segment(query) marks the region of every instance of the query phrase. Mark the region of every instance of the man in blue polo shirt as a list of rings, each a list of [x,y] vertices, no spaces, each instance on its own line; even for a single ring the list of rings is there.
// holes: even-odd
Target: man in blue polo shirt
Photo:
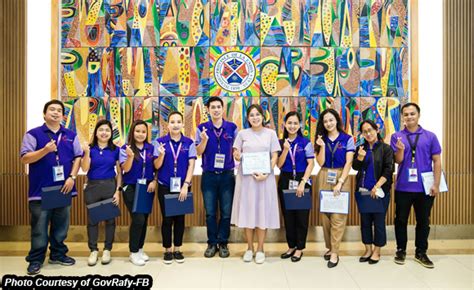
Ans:
[[[413,205],[416,217],[416,230],[415,245],[416,249],[415,260],[425,267],[434,269],[434,265],[427,255],[429,231],[430,214],[434,199],[439,193],[439,187],[441,175],[441,147],[435,134],[422,128],[418,123],[420,115],[420,109],[418,105],[414,103],[408,103],[401,107],[402,117],[405,124],[405,129],[392,135],[391,140],[391,146],[395,153],[395,162],[399,165],[395,190],[395,231],[397,246],[397,251],[394,261],[398,264],[405,264],[407,240],[407,227],[410,211]],[[421,175],[423,172],[433,172],[434,176],[434,183],[428,194],[425,192]]]
[[[212,120],[198,126],[196,134],[196,144],[197,154],[202,156],[202,165],[203,171],[201,185],[206,213],[206,220],[208,240],[208,246],[203,256],[211,258],[219,251],[219,256],[226,259],[230,254],[227,245],[230,232],[230,223],[232,204],[235,184],[234,169],[235,168],[232,152],[232,148],[234,140],[238,132],[236,124],[223,120],[223,101],[217,97],[210,97],[206,105]],[[220,222],[217,221],[217,211],[218,205],[220,210]]]
[[[42,126],[31,129],[24,136],[21,149],[21,163],[29,165],[29,189],[28,194],[31,229],[31,248],[25,261],[30,262],[26,272],[31,275],[38,274],[44,262],[49,240],[50,244],[49,264],[74,265],[76,260],[66,255],[68,249],[64,242],[66,238],[69,225],[70,206],[61,207],[47,210],[42,209],[41,200],[42,188],[61,185],[61,193],[66,194],[78,195],[75,188],[75,180],[79,169],[82,150],[76,134],[60,125],[64,111],[64,104],[56,99],[46,103],[43,110],[43,115],[45,122]],[[48,227],[50,223],[50,228],[48,236]]]

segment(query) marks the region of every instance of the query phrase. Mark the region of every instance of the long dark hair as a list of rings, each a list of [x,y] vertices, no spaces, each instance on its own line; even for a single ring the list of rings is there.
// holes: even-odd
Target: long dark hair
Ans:
[[[265,124],[265,116],[263,110],[261,106],[257,104],[252,104],[247,110],[246,114],[248,125],[249,123],[249,127],[253,127],[252,126],[248,119],[250,114],[251,110],[255,108],[259,113],[262,117],[262,128]]]
[[[93,138],[91,144],[90,142],[90,147],[93,147],[98,145],[98,139],[97,134],[98,128],[102,126],[103,125],[107,125],[109,128],[111,132],[111,135],[108,141],[107,140],[107,145],[111,150],[115,150],[116,147],[112,140],[113,138],[113,130],[112,125],[110,121],[105,119],[104,119],[97,121],[93,134]]]
[[[376,123],[373,120],[367,119],[360,124],[359,129],[362,135],[362,128],[364,124],[369,124],[375,131],[379,130],[379,128]],[[382,141],[383,139],[379,131],[377,134],[377,139],[378,141]]]
[[[135,121],[134,121],[130,129],[128,137],[128,146],[129,144],[131,148],[134,153],[136,159],[138,160],[140,155],[140,152],[136,144],[134,137],[134,133],[136,126],[141,125],[145,125],[147,133],[146,136],[144,143],[148,143],[148,125],[145,121],[141,120],[137,120]]]
[[[287,113],[284,118],[284,120],[285,124],[287,120],[291,117],[296,116],[300,124],[300,130],[297,131],[297,135],[299,136],[303,136],[303,135],[301,131],[301,122],[302,120],[300,115],[295,111],[291,111]],[[286,126],[284,126],[283,137],[283,139],[287,139],[289,134],[286,128]]]
[[[319,154],[320,146],[316,144],[316,141],[319,135],[323,137],[327,136],[328,132],[324,126],[324,119],[325,115],[330,114],[332,114],[335,118],[337,123],[336,127],[339,133],[340,132],[344,132],[342,121],[339,114],[336,110],[335,110],[331,108],[324,110],[320,115],[318,120],[315,139],[315,152]]]

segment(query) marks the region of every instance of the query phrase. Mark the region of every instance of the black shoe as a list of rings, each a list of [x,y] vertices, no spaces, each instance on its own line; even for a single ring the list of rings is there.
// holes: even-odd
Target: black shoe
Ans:
[[[296,248],[294,248],[289,254],[288,251],[282,254],[281,253],[281,257],[280,255],[281,259],[287,259],[293,256],[296,250]]]
[[[174,251],[176,252],[173,252],[173,256],[176,261],[176,262],[181,263],[185,262],[184,261],[184,257],[182,253],[183,252],[178,251]]]
[[[415,256],[415,260],[423,266],[430,269],[434,268],[434,266],[433,262],[429,259],[427,255],[423,253],[424,254],[416,254]]]
[[[224,258],[226,258],[230,256],[230,252],[226,244],[223,244],[219,245],[219,257]]]
[[[293,255],[292,257],[291,255],[291,260],[292,262],[296,262],[300,261],[303,255],[303,252],[300,253],[302,254],[298,257]]]
[[[173,253],[171,252],[165,252],[164,255],[163,259],[163,263],[167,264],[171,264],[173,261]]]
[[[394,260],[394,262],[400,265],[401,265],[405,264],[406,252],[403,250],[397,250]]]
[[[208,246],[204,254],[205,257],[208,258],[214,257],[216,253],[218,250],[217,245],[214,245],[208,244]]]
[[[366,257],[361,256],[359,259],[359,262],[362,263],[369,262],[370,258],[370,256]]]
[[[328,269],[329,268],[333,268],[337,266],[339,262],[339,255],[337,258],[337,261],[334,263],[329,260],[327,264]]]
[[[370,257],[369,258],[368,263],[372,265],[375,264],[376,264],[380,261],[380,257],[379,260],[375,260]]]
[[[332,255],[327,253],[329,252],[326,252],[323,256],[325,261],[329,261],[331,256]]]
[[[30,263],[27,269],[27,274],[30,275],[35,275],[40,273],[40,270],[42,266],[43,265],[37,262],[33,262],[31,263]]]
[[[57,259],[58,260],[49,259],[48,263],[53,264],[59,264],[65,266],[70,266],[74,265],[76,261],[72,258],[66,255],[62,257]]]

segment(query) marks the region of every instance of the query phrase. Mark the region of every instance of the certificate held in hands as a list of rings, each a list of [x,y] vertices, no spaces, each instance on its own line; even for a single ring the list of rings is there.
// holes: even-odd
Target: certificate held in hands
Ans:
[[[251,175],[255,173],[270,174],[271,172],[271,167],[270,152],[253,152],[251,153],[242,153],[242,169],[243,175]]]
[[[168,194],[164,195],[165,212],[165,216],[167,217],[187,214],[191,214],[194,212],[193,195],[191,192],[188,192],[186,200],[182,201],[178,201],[179,194]]]
[[[101,222],[99,221],[109,220],[114,218],[120,216],[120,208],[113,203],[113,198],[109,199],[103,200],[98,202],[87,205],[88,213],[91,220],[91,222],[95,224]]]
[[[66,194],[62,193],[61,189],[64,185],[56,185],[58,186],[44,187],[42,188],[41,197],[41,208],[44,210],[48,210],[56,208],[59,208],[71,205],[72,197],[71,193]]]
[[[304,191],[304,195],[300,197],[299,198],[296,194],[296,190],[283,190],[285,206],[286,211],[287,210],[308,210],[312,208],[312,201],[311,194],[309,189],[305,189]]]
[[[151,213],[152,209],[155,192],[147,192],[147,185],[138,183],[136,184],[135,193],[133,207],[132,212],[135,213],[140,213],[147,214]]]
[[[349,214],[349,202],[350,192],[340,192],[340,195],[334,196],[333,191],[329,191],[321,190],[320,193],[320,213],[330,213]]]

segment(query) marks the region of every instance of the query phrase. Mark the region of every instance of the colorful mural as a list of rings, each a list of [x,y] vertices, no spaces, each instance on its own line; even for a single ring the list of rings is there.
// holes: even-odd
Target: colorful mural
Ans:
[[[391,133],[400,129],[400,105],[410,100],[410,87],[408,22],[409,0],[130,0],[62,0],[61,12],[60,95],[66,106],[64,125],[76,131],[82,141],[89,140],[97,120],[105,118],[113,122],[113,138],[119,146],[125,143],[133,120],[142,119],[149,123],[150,137],[154,138],[167,133],[167,118],[170,111],[178,110],[185,116],[185,134],[193,138],[198,124],[209,119],[205,105],[211,95],[223,98],[226,119],[235,122],[240,129],[247,127],[246,110],[252,103],[260,104],[265,111],[265,123],[282,137],[284,114],[297,110],[302,115],[302,129],[305,136],[314,140],[317,122],[320,112],[328,108],[335,108],[341,115],[346,131],[360,142],[359,125],[363,119],[375,119],[387,141]]]

